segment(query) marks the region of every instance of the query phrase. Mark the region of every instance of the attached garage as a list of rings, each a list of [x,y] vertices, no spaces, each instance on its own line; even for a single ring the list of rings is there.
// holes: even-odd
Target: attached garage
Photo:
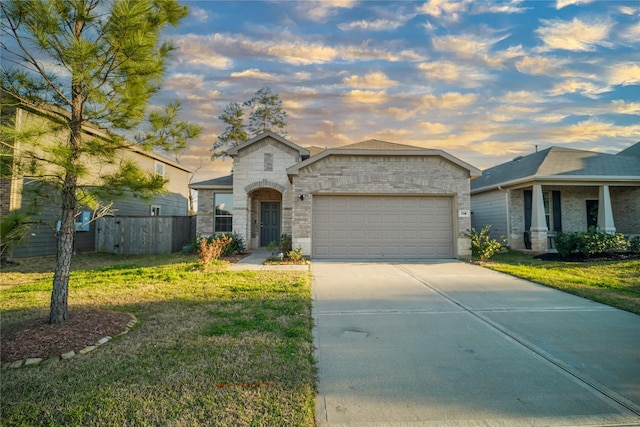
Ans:
[[[445,196],[422,196],[410,195],[404,196],[374,195],[315,195],[313,201],[312,254],[313,258],[337,258],[344,257],[365,259],[370,258],[406,259],[413,258],[450,258],[454,256],[453,232],[454,228],[452,214],[454,198]]]

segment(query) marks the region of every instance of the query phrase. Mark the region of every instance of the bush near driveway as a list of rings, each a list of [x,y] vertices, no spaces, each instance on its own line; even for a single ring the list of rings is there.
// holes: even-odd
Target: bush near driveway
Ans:
[[[115,262],[97,269],[76,270],[71,274],[70,308],[94,308],[131,312],[141,321],[133,331],[100,347],[91,353],[32,367],[3,371],[0,387],[2,398],[0,413],[3,425],[166,425],[192,426],[209,425],[270,425],[313,426],[315,398],[315,363],[313,358],[310,283],[310,273],[295,271],[228,271],[224,262],[217,262],[218,269],[202,270],[196,256],[179,255],[142,258],[114,258]],[[20,321],[46,311],[52,274],[37,267],[32,274],[3,270],[0,297],[3,324]]]

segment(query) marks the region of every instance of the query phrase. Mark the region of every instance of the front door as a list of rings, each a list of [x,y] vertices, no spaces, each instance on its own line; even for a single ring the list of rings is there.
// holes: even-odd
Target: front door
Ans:
[[[280,235],[280,202],[261,202],[261,229],[260,246],[266,246],[273,241],[279,239]]]

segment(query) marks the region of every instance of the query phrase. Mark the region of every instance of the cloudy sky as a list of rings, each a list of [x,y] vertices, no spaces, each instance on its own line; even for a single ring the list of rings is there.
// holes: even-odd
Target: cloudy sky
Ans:
[[[481,169],[554,145],[614,153],[640,140],[640,2],[574,0],[481,2],[468,0],[390,1],[323,0],[319,1],[190,1],[190,15],[168,35],[177,47],[168,69],[165,88],[156,103],[180,99],[186,118],[203,126],[203,133],[179,159],[184,164],[198,170],[194,182],[229,174],[231,160],[210,160],[210,150],[224,126],[218,117],[229,102],[244,102],[265,85],[279,95],[288,114],[287,138],[298,145],[334,147],[370,139],[376,139],[443,150]]]

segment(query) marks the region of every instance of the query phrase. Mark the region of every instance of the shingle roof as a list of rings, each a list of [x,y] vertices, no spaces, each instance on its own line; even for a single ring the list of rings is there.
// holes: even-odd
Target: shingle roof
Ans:
[[[635,144],[616,154],[618,155],[627,156],[631,156],[640,158],[640,142],[639,142]]]
[[[622,156],[558,147],[553,147],[522,157],[518,157],[513,160],[483,171],[482,176],[472,180],[471,185],[472,190],[491,188],[528,179],[553,177],[562,180],[569,180],[573,178],[584,177],[604,178],[611,179],[617,177],[636,177],[640,183],[640,163],[636,158],[629,156]]]
[[[196,189],[200,188],[223,187],[233,187],[233,175],[228,175],[226,176],[220,177],[208,180],[190,184],[190,188]]]
[[[335,150],[392,150],[396,151],[409,150],[423,150],[423,148],[412,146],[388,142],[379,140],[372,139],[344,146],[336,147]]]

